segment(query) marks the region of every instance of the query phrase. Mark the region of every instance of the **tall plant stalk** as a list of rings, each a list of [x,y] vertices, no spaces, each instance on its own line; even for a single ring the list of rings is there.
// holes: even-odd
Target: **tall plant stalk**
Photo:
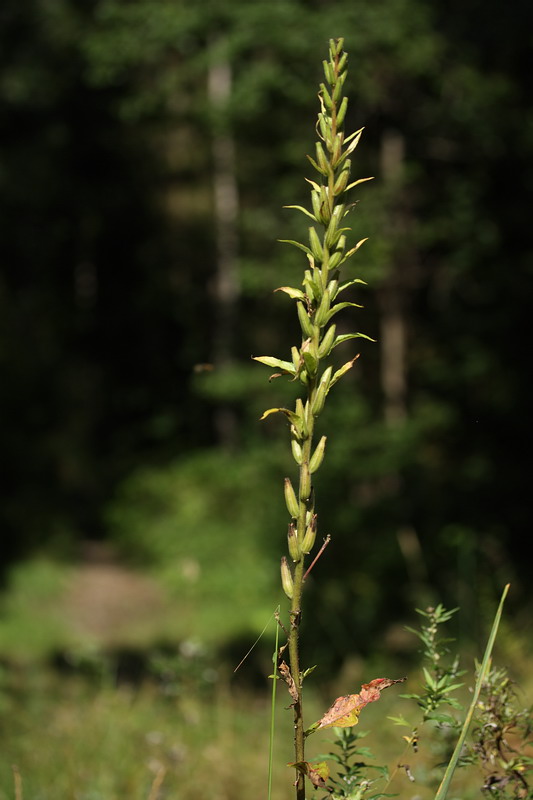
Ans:
[[[344,51],[342,38],[329,43],[329,59],[323,62],[325,82],[320,85],[319,97],[320,105],[316,129],[319,138],[314,158],[307,156],[318,177],[317,181],[306,178],[311,187],[311,209],[300,206],[287,206],[297,209],[311,219],[308,244],[287,240],[306,254],[308,262],[301,288],[283,286],[278,289],[295,301],[302,334],[301,345],[291,347],[291,362],[268,356],[258,356],[256,360],[278,370],[273,377],[285,374],[302,383],[303,397],[297,398],[294,410],[273,407],[264,413],[262,419],[277,411],[283,413],[289,421],[292,453],[299,470],[297,491],[289,478],[285,478],[284,495],[290,518],[288,529],[288,558],[284,556],[281,562],[282,587],[290,600],[288,639],[290,667],[279,656],[279,672],[286,682],[293,701],[294,725],[294,742],[297,800],[305,800],[305,775],[309,773],[305,759],[305,734],[302,697],[302,685],[306,672],[300,665],[299,630],[302,613],[302,597],[306,576],[316,561],[316,555],[309,569],[306,562],[315,545],[317,526],[312,477],[323,461],[326,443],[325,435],[315,444],[315,423],[322,411],[331,388],[355,363],[357,356],[336,370],[328,363],[333,348],[346,341],[357,337],[371,338],[360,333],[337,334],[333,320],[337,313],[349,307],[359,307],[356,303],[338,300],[339,296],[352,285],[365,282],[357,278],[340,283],[340,269],[357,251],[365,239],[351,247],[347,246],[347,233],[351,230],[342,223],[355,205],[347,201],[348,191],[369,178],[351,181],[351,156],[359,141],[362,129],[345,137],[343,127],[349,100],[343,94],[348,56]]]

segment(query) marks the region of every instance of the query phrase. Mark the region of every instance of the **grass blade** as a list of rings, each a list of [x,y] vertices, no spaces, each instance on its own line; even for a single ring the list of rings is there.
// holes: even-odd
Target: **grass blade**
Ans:
[[[273,763],[274,734],[275,732],[275,706],[277,682],[278,675],[277,674],[278,650],[279,646],[279,624],[276,617],[275,651],[274,649],[273,662],[274,666],[272,678],[271,714],[270,725],[269,757],[268,768],[268,786],[267,799],[271,800],[272,785]],[[274,616],[279,614],[280,609],[279,605]]]
[[[457,743],[441,783],[435,796],[435,800],[445,800],[456,767],[469,730],[484,680],[489,671],[492,651],[501,618],[504,602],[511,584],[507,584],[504,588],[498,609],[496,613],[484,655],[483,661],[480,669],[474,690],[473,697],[467,714]]]

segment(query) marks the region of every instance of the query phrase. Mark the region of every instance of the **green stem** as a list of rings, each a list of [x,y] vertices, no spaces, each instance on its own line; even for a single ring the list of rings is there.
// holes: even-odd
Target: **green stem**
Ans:
[[[294,742],[295,762],[297,763],[305,761],[305,744],[301,680],[299,658],[299,627],[301,615],[301,601],[303,584],[304,562],[303,556],[295,567],[294,578],[294,591],[290,614],[291,620],[290,624],[289,647],[291,675],[296,687],[298,699],[294,703]],[[297,771],[296,794],[296,800],[305,800],[305,787],[303,774]]]
[[[305,761],[305,745],[302,688],[299,647],[299,627],[302,613],[301,606],[305,569],[305,557],[303,552],[295,566],[293,578],[294,585],[290,616],[289,650],[291,675],[297,690],[297,699],[294,703],[294,746],[296,763]],[[312,450],[314,426],[313,416],[309,412],[308,421],[308,434],[302,446],[302,462],[300,468],[299,493],[299,514],[297,524],[297,540],[301,543],[305,534],[307,518],[312,496],[304,497],[304,471],[308,469]],[[296,794],[296,800],[305,800],[305,780],[304,775],[297,771]],[[308,408],[310,408],[316,389],[316,380],[310,380],[308,388]]]

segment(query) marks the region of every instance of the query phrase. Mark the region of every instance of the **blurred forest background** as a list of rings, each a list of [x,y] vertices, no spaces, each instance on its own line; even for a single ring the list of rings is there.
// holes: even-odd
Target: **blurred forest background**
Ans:
[[[279,600],[279,558],[287,543],[281,479],[293,471],[284,423],[274,417],[259,423],[261,411],[295,395],[292,384],[275,380],[249,356],[269,354],[285,358],[299,331],[292,303],[272,289],[300,282],[306,258],[277,239],[305,237],[305,220],[283,205],[308,202],[306,153],[314,151],[318,83],[329,36],[344,36],[349,59],[347,132],[366,126],[354,160],[355,177],[377,177],[357,190],[358,208],[352,219],[355,240],[370,237],[346,273],[369,283],[350,298],[366,307],[356,312],[356,327],[378,341],[340,347],[343,362],[361,351],[356,367],[335,390],[321,428],[329,436],[326,462],[315,480],[321,533],[333,535],[307,596],[313,619],[304,629],[304,648],[324,664],[340,665],[347,655],[402,650],[401,626],[414,606],[439,600],[462,609],[458,634],[463,643],[479,644],[504,582],[513,583],[508,612],[517,630],[525,626],[532,566],[523,549],[530,535],[530,360],[527,347],[532,297],[531,191],[533,187],[532,7],[524,0],[509,5],[475,0],[299,0],[191,2],[180,0],[3,0],[0,10],[0,407],[2,583],[0,638],[4,658],[15,663],[105,645],[149,649],[163,642],[190,642],[236,664]],[[117,585],[134,569],[144,612],[103,634],[66,618],[79,600],[82,564],[100,565],[100,586]]]

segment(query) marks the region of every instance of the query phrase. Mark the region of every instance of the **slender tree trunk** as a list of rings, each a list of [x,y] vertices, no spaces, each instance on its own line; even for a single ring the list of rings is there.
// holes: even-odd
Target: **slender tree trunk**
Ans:
[[[237,305],[240,292],[240,284],[238,270],[238,232],[239,198],[236,174],[236,150],[228,119],[228,105],[232,89],[232,77],[231,66],[226,56],[221,54],[215,46],[218,55],[212,59],[208,75],[208,94],[213,116],[212,135],[213,186],[217,265],[214,289],[216,314],[214,330],[213,359],[214,367],[220,370],[232,362]],[[221,404],[215,412],[215,425],[219,440],[224,445],[233,446],[236,436],[236,419],[234,410],[230,406]]]
[[[401,254],[390,264],[390,271],[381,286],[377,294],[380,313],[381,383],[384,401],[384,419],[390,425],[402,424],[406,417],[407,378],[406,371],[406,353],[407,347],[406,314],[407,287],[409,268]],[[398,132],[386,131],[383,136],[381,146],[381,170],[386,189],[390,190],[391,196],[402,176],[404,156],[404,138]],[[406,224],[405,212],[395,208],[393,200],[388,224],[392,237],[397,238],[405,232]]]

